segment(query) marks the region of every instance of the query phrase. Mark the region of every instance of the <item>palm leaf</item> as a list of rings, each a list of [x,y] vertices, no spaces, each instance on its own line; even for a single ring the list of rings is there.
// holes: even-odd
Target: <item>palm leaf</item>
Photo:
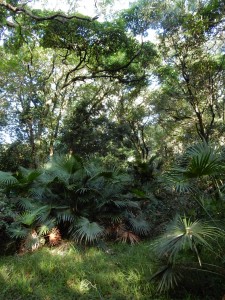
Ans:
[[[44,223],[50,216],[52,208],[51,205],[42,205],[40,208],[35,211],[36,215],[36,219],[38,222],[39,223]]]
[[[0,171],[0,186],[4,187],[11,186],[18,183],[18,180],[11,174],[13,173]]]
[[[26,211],[17,218],[17,221],[21,222],[22,224],[30,226],[31,225],[36,221],[43,222],[47,219],[50,213],[51,209],[52,208],[48,205],[44,205],[46,206],[41,206],[37,208],[30,210],[31,211]]]
[[[167,188],[170,187],[174,188],[177,192],[182,193],[184,193],[189,192],[193,190],[193,186],[191,181],[190,180],[186,175],[186,170],[183,168],[175,167],[177,168],[173,168],[169,171],[164,174],[161,179],[162,182]]]
[[[74,174],[77,170],[82,169],[83,165],[83,162],[81,158],[77,156],[63,155],[56,155],[58,156],[54,156],[52,160],[47,164],[46,163],[45,169],[53,171],[59,172],[58,175],[61,172],[65,174]]]
[[[89,243],[94,241],[95,240],[96,240],[103,234],[104,230],[104,228],[99,225],[99,224],[95,222],[90,222],[87,218],[81,217],[76,224],[76,228],[77,228],[73,234],[74,237],[81,241],[85,240],[85,243]]]
[[[103,223],[117,224],[121,222],[122,220],[123,218],[124,220],[123,212],[118,212],[114,213],[110,211],[107,210],[105,213],[101,211],[100,214],[100,218],[105,222]]]
[[[161,266],[157,272],[153,274],[150,280],[157,279],[158,281],[158,285],[157,289],[159,293],[167,291],[174,288],[174,287],[178,285],[179,282],[182,278],[182,273],[178,270],[176,269],[174,265],[170,264],[166,265]]]
[[[36,219],[36,215],[35,212],[31,212],[27,211],[28,212],[25,212],[18,217],[17,220],[19,222],[25,225],[28,225],[29,226],[34,223]]]
[[[144,216],[140,216],[136,217],[132,217],[128,219],[132,229],[134,232],[140,235],[146,235],[150,232],[150,228],[149,223],[142,217]]]
[[[161,257],[168,256],[170,261],[174,261],[179,253],[182,249],[188,248],[194,251],[198,258],[200,264],[201,264],[199,255],[197,251],[196,245],[200,244],[209,249],[211,249],[211,244],[210,246],[209,240],[214,240],[215,238],[223,235],[223,233],[218,227],[212,226],[206,222],[202,222],[197,220],[193,222],[185,217],[183,218],[177,216],[173,222],[169,225],[167,230],[165,234],[156,242],[156,253]]]
[[[32,198],[19,198],[17,202],[19,207],[23,209],[23,210],[30,211],[35,210],[33,209],[37,208],[37,204],[35,203],[34,202]]]
[[[58,223],[61,222],[67,222],[71,223],[73,222],[75,218],[74,215],[71,210],[67,207],[68,208],[61,210],[63,211],[57,211],[57,213],[56,214]]]
[[[41,175],[42,171],[38,170],[27,169],[23,167],[19,167],[19,172],[18,176],[20,180],[18,180],[22,183],[31,183],[36,180],[37,180],[37,178]]]
[[[22,227],[20,226],[16,226],[18,227],[9,227],[8,231],[11,237],[14,238],[25,238],[28,234],[31,231],[27,228]],[[15,224],[13,225],[15,226]]]
[[[205,142],[202,143],[193,145],[193,146],[188,149],[185,155],[186,158],[189,162],[188,167],[186,172],[186,176],[190,178],[194,177],[198,177],[206,175],[208,176],[218,174],[221,170],[221,157],[219,151],[215,148]]]
[[[44,193],[45,189],[44,187],[32,187],[34,188],[30,188],[28,191],[28,196],[33,198],[40,199],[41,199]]]
[[[50,232],[50,230],[56,226],[56,219],[52,218],[47,220],[42,224],[41,225],[40,227],[39,225],[38,231],[39,235],[45,235]]]
[[[196,180],[194,183],[194,179],[203,177],[204,176],[208,176],[217,177],[223,174],[222,157],[218,149],[204,142],[202,143],[196,144],[188,148],[186,152],[181,160],[182,167],[178,165],[169,171],[164,174],[163,179],[166,185],[174,187],[176,191],[181,192],[186,192],[195,191],[196,187]]]

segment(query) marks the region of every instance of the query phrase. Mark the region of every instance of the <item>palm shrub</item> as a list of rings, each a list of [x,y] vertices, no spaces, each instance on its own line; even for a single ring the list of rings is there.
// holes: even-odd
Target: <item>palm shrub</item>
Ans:
[[[169,224],[165,233],[161,237],[157,239],[154,246],[156,255],[158,256],[160,266],[156,273],[152,276],[152,279],[158,279],[158,291],[161,292],[173,288],[185,279],[185,275],[196,272],[206,272],[214,275],[219,275],[225,278],[225,269],[221,267],[222,263],[222,252],[218,250],[218,240],[224,237],[224,233],[221,229],[210,224],[209,222],[197,220],[193,221],[185,216],[183,217],[177,215],[173,221]],[[212,264],[213,259],[215,262],[215,258],[221,263],[217,265]],[[201,260],[203,256],[205,260]]]
[[[224,202],[225,196],[224,192],[225,166],[224,154],[221,147],[216,147],[205,142],[202,142],[194,145],[188,148],[179,160],[178,164],[165,173],[162,178],[163,183],[167,188],[171,188],[176,193],[181,194],[188,198],[197,204],[200,213],[197,217],[211,216],[211,218],[224,218],[225,209]]]
[[[126,173],[115,167],[105,168],[99,159],[94,158],[84,161],[79,157],[71,156],[63,156],[57,157],[45,168],[45,175],[52,180],[48,181],[53,195],[57,195],[55,198],[59,204],[67,204],[69,207],[70,218],[66,215],[62,216],[62,220],[69,221],[69,233],[76,239],[84,240],[86,242],[96,240],[100,237],[107,234],[119,239],[126,240],[125,236],[127,236],[127,240],[134,241],[134,235],[146,235],[149,230],[149,226],[147,222],[141,218],[141,213],[138,201],[133,201],[127,191],[131,182],[131,178]]]
[[[164,235],[157,240],[155,248],[159,260],[162,265],[152,278],[159,278],[159,291],[170,289],[177,285],[179,281],[184,280],[186,274],[195,271],[201,272],[206,271],[212,274],[217,274],[225,276],[225,270],[221,267],[223,258],[222,246],[224,242],[224,232],[221,225],[224,220],[224,155],[221,149],[203,142],[189,147],[180,159],[178,164],[164,174],[163,182],[167,187],[172,188],[174,195],[179,194],[183,194],[183,199],[191,200],[197,203],[198,213],[191,211],[192,221],[191,218],[177,216],[173,222],[169,225]],[[201,220],[197,219],[201,216]],[[201,260],[204,256],[204,261]]]
[[[35,243],[41,243],[43,236],[47,237],[53,228],[62,228],[66,234],[77,240],[86,242],[93,242],[106,235],[106,234],[119,240],[133,242],[138,241],[138,236],[145,235],[149,233],[149,227],[148,222],[143,219],[138,201],[133,201],[128,191],[128,187],[131,182],[131,178],[124,172],[114,167],[107,169],[100,164],[99,160],[93,158],[84,162],[80,157],[72,156],[57,156],[50,161],[42,170],[29,170],[24,168],[20,168],[17,173],[13,174],[2,172],[0,175],[0,183],[9,200],[16,202],[18,214],[8,230],[13,238],[23,238]]]

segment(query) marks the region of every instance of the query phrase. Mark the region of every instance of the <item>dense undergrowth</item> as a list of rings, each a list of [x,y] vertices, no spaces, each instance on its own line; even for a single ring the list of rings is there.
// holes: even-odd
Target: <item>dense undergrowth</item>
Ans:
[[[0,251],[2,255],[15,254],[12,258],[2,257],[0,278],[3,288],[2,299],[82,299],[220,299],[225,294],[224,241],[225,194],[224,183],[225,158],[224,150],[201,142],[188,148],[184,154],[178,158],[174,167],[163,171],[158,169],[155,159],[141,164],[135,172],[128,168],[122,170],[102,164],[99,159],[83,160],[78,157],[64,156],[58,157],[39,170],[26,169],[21,167],[16,173],[0,172],[1,199],[0,204],[0,236],[1,240]],[[107,251],[107,244],[112,242],[112,250]],[[70,240],[70,246],[63,241]],[[95,245],[95,248],[84,248],[89,247]]]

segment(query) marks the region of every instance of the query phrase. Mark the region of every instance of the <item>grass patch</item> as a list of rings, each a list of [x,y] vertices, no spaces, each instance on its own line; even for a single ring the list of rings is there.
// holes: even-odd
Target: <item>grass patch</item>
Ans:
[[[108,254],[96,248],[89,248],[85,250],[77,246],[70,244],[65,244],[57,248],[44,248],[36,252],[20,256],[14,256],[0,257],[0,284],[1,288],[0,299],[15,300],[25,300],[29,299],[42,300],[58,300],[79,299],[83,300],[87,299],[134,300],[143,300],[147,299],[160,300],[176,299],[165,295],[158,295],[156,292],[156,284],[149,280],[154,270],[154,265],[150,242],[145,242],[132,246],[121,244],[116,244],[112,245],[112,252]],[[196,299],[187,297],[181,299]]]
[[[55,300],[82,299],[116,299],[120,300],[125,299],[159,299],[163,300],[168,298],[161,296],[156,296],[154,284],[148,281],[152,273],[151,266],[151,258],[149,248],[149,243],[144,243],[133,246],[118,244],[112,246],[112,254],[108,254],[96,248],[91,248],[83,250],[74,246],[60,247],[51,249],[45,248],[33,253],[20,256],[0,257],[0,282],[1,290],[0,299],[14,300],[25,299]]]

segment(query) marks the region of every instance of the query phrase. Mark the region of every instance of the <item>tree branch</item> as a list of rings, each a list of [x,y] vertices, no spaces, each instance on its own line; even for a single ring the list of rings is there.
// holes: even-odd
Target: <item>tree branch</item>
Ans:
[[[37,21],[44,21],[57,19],[59,20],[60,18],[63,19],[69,20],[74,19],[91,22],[94,20],[92,18],[88,18],[77,16],[78,15],[67,16],[63,14],[59,13],[54,14],[50,16],[48,16],[42,17],[34,14],[29,10],[25,8],[22,6],[14,6],[8,3],[7,4],[5,0],[0,0],[0,7],[2,7],[16,14],[19,13],[23,13],[33,19]],[[16,27],[11,22],[7,22],[7,25],[12,27]]]

